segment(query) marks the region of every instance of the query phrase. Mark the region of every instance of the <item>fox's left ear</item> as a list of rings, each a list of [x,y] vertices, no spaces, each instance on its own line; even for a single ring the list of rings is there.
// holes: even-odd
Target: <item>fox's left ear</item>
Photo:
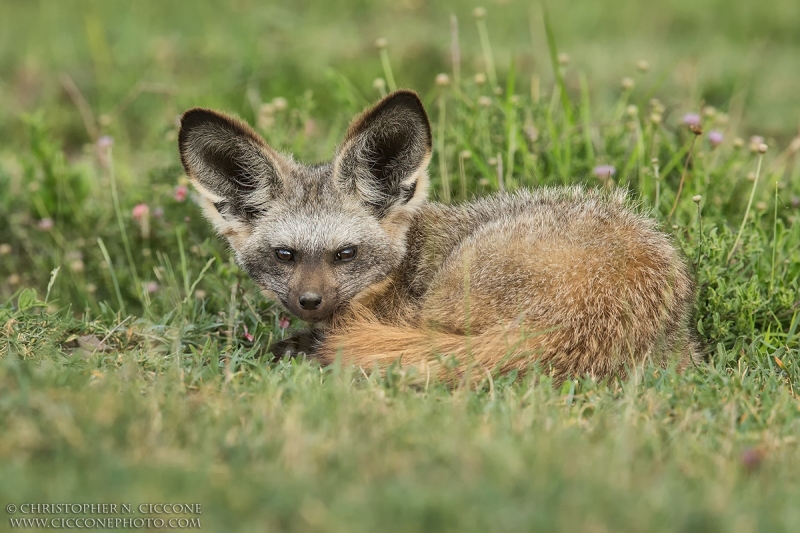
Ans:
[[[415,92],[402,90],[390,94],[355,119],[350,126],[344,141],[335,158],[335,176],[341,185],[359,196],[379,218],[386,217],[394,207],[418,205],[425,200],[428,186],[426,169],[431,156],[432,140],[430,124],[422,103]]]
[[[208,109],[196,108],[184,113],[181,119],[181,128],[179,134],[179,148],[182,163],[187,174],[201,195],[201,204],[204,212],[221,234],[234,238],[245,234],[249,227],[248,222],[262,212],[267,202],[281,191],[281,177],[282,157],[271,149],[256,132],[245,123],[235,118]]]

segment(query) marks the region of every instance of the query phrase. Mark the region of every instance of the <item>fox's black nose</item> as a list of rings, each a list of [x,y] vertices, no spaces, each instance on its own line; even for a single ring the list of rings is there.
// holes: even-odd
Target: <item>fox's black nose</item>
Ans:
[[[318,308],[321,304],[322,300],[322,296],[316,293],[311,292],[307,292],[302,294],[299,298],[299,303],[301,307],[305,310],[314,310]]]

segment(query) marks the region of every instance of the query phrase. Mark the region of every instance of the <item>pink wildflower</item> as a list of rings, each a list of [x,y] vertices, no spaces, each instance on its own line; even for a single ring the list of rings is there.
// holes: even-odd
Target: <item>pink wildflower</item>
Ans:
[[[110,148],[113,144],[113,138],[108,135],[103,135],[97,139],[96,144],[97,148],[103,150]]]
[[[699,126],[701,123],[701,118],[699,114],[695,113],[685,113],[682,118],[682,123],[688,126]]]
[[[107,135],[103,135],[96,140],[95,147],[96,154],[98,161],[102,166],[106,167],[110,166],[110,154],[113,143],[113,138]]]
[[[48,217],[43,219],[38,222],[38,228],[44,231],[48,231],[50,230],[54,227],[54,223],[52,219]]]
[[[708,133],[708,137],[711,144],[715,147],[722,143],[723,139],[723,135],[720,131],[713,130]]]
[[[593,174],[602,180],[607,179],[614,175],[616,171],[615,167],[611,165],[598,165],[593,170]]]
[[[754,448],[746,448],[741,455],[741,462],[743,466],[748,472],[752,472],[759,468],[764,458],[764,453],[762,450]]]
[[[188,186],[181,184],[176,187],[174,193],[174,197],[176,201],[180,202],[184,202],[188,195]]]
[[[135,206],[132,210],[132,216],[135,220],[140,221],[146,218],[149,214],[149,207],[145,203],[140,203]]]
[[[290,325],[290,320],[286,317],[281,317],[279,321],[279,328],[282,329],[287,329]]]
[[[249,342],[253,342],[254,338],[252,334],[249,333],[246,325],[247,324],[243,325],[244,329],[244,336],[243,334],[244,339],[248,341]]]
[[[159,285],[157,282],[153,281],[146,284],[145,289],[147,293],[152,294],[158,291],[159,289]]]

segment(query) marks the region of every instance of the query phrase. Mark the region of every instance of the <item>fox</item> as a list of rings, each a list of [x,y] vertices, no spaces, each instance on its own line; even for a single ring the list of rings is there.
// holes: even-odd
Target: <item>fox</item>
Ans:
[[[354,118],[330,161],[308,165],[275,150],[243,120],[207,108],[193,108],[182,114],[178,142],[182,166],[198,193],[198,203],[218,234],[227,239],[237,263],[267,296],[310,327],[270,348],[276,357],[304,354],[326,366],[335,362],[384,372],[394,364],[452,384],[515,372],[523,376],[536,366],[559,382],[586,374],[598,380],[626,375],[630,369],[648,362],[682,372],[700,357],[690,322],[695,286],[686,260],[655,220],[644,214],[625,189],[594,189],[576,185],[520,189],[453,205],[428,201],[429,177],[427,168],[432,156],[432,128],[420,97],[411,90],[400,90],[389,94]]]

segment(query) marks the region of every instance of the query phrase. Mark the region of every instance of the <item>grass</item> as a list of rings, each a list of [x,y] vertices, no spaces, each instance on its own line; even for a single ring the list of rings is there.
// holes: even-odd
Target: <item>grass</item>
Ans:
[[[298,12],[287,4],[258,5],[243,0],[226,6],[197,3],[191,14],[178,2],[142,3],[128,14],[104,2],[16,3],[6,7],[0,46],[0,261],[0,502],[201,503],[203,528],[215,531],[372,531],[377,530],[792,531],[800,521],[800,342],[800,169],[797,164],[797,67],[797,2],[676,2],[645,12],[635,2],[551,4],[546,12],[517,2],[487,6],[487,17],[476,24],[471,6],[416,2],[332,3]],[[328,157],[351,116],[386,89],[378,77],[420,90],[431,116],[437,150],[430,165],[435,197],[458,201],[497,190],[565,183],[628,187],[673,236],[694,266],[698,284],[695,320],[708,362],[681,375],[651,368],[638,369],[630,380],[599,383],[580,376],[555,389],[547,376],[499,377],[474,389],[419,385],[399,368],[383,375],[299,361],[264,362],[265,345],[299,326],[259,294],[186,196],[176,149],[176,115],[197,104],[238,112],[275,146],[308,161]],[[461,62],[453,69],[450,13],[456,14]],[[700,113],[703,133],[696,137],[681,121],[686,112]],[[751,134],[764,134],[769,148],[763,158],[750,145]],[[615,166],[610,180],[593,175],[598,165]],[[724,134],[720,145],[709,142],[712,129]],[[373,42],[384,35],[389,45],[380,51]],[[651,68],[636,70],[634,61],[645,58]]]

